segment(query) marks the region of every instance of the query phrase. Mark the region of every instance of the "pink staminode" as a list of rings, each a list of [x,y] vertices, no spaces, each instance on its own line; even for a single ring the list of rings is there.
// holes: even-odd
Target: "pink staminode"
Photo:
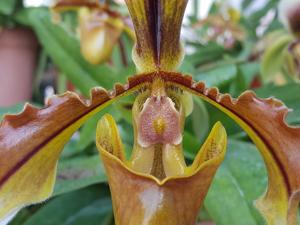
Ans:
[[[137,124],[138,126],[138,143],[143,147],[148,147],[155,144],[170,144],[177,145],[181,143],[182,139],[181,129],[180,124],[180,114],[175,108],[174,103],[169,97],[165,96],[155,96],[147,99],[141,112],[139,116]]]

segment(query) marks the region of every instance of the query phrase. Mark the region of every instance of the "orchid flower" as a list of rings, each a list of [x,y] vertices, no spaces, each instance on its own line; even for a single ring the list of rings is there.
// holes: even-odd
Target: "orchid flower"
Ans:
[[[65,11],[73,10],[77,11],[78,17],[78,29],[80,38],[81,52],[84,58],[91,64],[99,64],[105,62],[110,58],[113,48],[117,43],[123,31],[127,33],[132,40],[136,39],[127,18],[122,16],[117,12],[110,9],[108,5],[99,3],[99,1],[71,0],[72,1],[59,0],[52,6],[52,10],[55,16],[56,15]]]
[[[284,0],[286,1],[281,0],[278,7],[279,9],[279,17],[281,20],[285,25],[285,26],[289,28],[291,32],[295,35],[299,37],[299,29],[300,29],[299,25],[300,13],[299,15],[300,9],[300,1],[298,0]]]
[[[98,87],[91,90],[91,99],[81,99],[77,94],[69,92],[49,99],[44,108],[38,109],[27,103],[22,112],[16,115],[6,115],[1,123],[0,134],[0,220],[4,221],[23,207],[46,200],[51,196],[55,180],[57,162],[64,146],[75,132],[91,117],[118,99],[133,94],[137,95],[132,110],[134,133],[133,152],[129,160],[125,158],[122,142],[114,119],[109,115],[105,115],[98,123],[96,138],[96,144],[105,167],[111,192],[116,225],[192,225],[196,223],[197,214],[215,173],[224,158],[226,146],[226,132],[221,123],[217,122],[191,165],[187,167],[183,156],[182,141],[185,117],[192,111],[191,95],[197,96],[218,108],[233,119],[242,127],[257,146],[266,164],[269,181],[267,189],[261,198],[256,201],[256,206],[265,218],[269,225],[296,225],[297,212],[300,198],[300,128],[288,126],[284,121],[288,110],[282,102],[273,98],[261,99],[249,90],[236,99],[227,94],[220,94],[217,88],[207,88],[203,82],[194,82],[191,76],[175,72],[183,58],[183,47],[180,41],[180,31],[187,0],[126,0],[136,33],[136,43],[133,50],[133,59],[140,73],[129,78],[126,85],[116,84],[111,92]]]
[[[207,43],[211,41],[214,41],[225,47],[225,49],[232,49],[239,42],[245,40],[245,32],[243,28],[239,24],[241,17],[241,12],[235,7],[231,6],[230,1],[222,1],[218,6],[220,12],[217,14],[209,15],[205,18],[200,20],[193,24],[193,28],[197,30],[202,30],[205,32],[201,32],[200,39],[202,42]]]
[[[229,19],[224,18],[224,16],[220,14],[221,15],[210,15],[206,18],[201,20],[194,24],[194,28],[198,29],[207,26],[208,28],[212,32],[206,32],[201,39],[202,40],[206,42],[204,43],[211,41],[218,41],[220,45],[221,43],[227,49],[232,49],[235,45],[236,43],[245,39],[245,33],[244,31],[236,22],[238,16],[234,17],[234,15]],[[234,9],[230,10],[233,11]],[[231,13],[234,14],[234,12]]]
[[[259,47],[265,50],[262,60],[262,71],[263,78],[268,81],[271,77],[273,79],[274,75],[277,75],[277,80],[281,83],[287,80],[284,76],[280,76],[279,71],[286,75],[290,75],[297,82],[299,82],[300,74],[300,62],[299,58],[300,54],[300,44],[299,40],[300,26],[300,0],[281,0],[278,5],[278,10],[279,18],[285,27],[289,32],[285,30],[276,30],[267,35],[263,40]]]

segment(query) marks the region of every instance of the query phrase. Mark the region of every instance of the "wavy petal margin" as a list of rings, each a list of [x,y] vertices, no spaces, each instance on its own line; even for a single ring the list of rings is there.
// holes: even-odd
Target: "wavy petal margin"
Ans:
[[[227,95],[220,94],[216,88],[206,88],[203,82],[195,83],[190,76],[183,76],[178,73],[156,72],[136,76],[129,78],[129,83],[124,86],[117,84],[114,91],[108,92],[102,89],[93,89],[90,101],[82,100],[76,95],[69,93],[50,99],[46,107],[42,109],[37,109],[29,105],[25,106],[24,111],[18,115],[5,115],[0,127],[0,221],[23,206],[42,201],[51,195],[55,178],[57,160],[64,145],[72,135],[87,119],[118,98],[132,93],[159,76],[163,80],[194,94],[214,105],[232,118],[247,132],[259,149],[266,163],[269,179],[268,189],[262,198],[257,201],[256,205],[263,214],[270,225],[296,225],[297,211],[300,199],[300,128],[288,126],[285,122],[285,117],[289,110],[280,101],[273,99],[258,99],[253,92],[245,92],[236,100]]]
[[[80,99],[75,93],[68,92],[60,96],[55,96],[47,101],[46,107],[42,109],[38,109],[28,104],[24,106],[24,111],[17,115],[6,115],[0,125],[0,222],[4,219],[21,208],[27,205],[43,201],[51,195],[55,181],[57,162],[64,145],[66,144],[73,134],[86,120],[106,106],[122,96],[132,93],[133,87],[131,91],[125,92],[129,86],[116,85],[114,91],[109,92],[101,88],[96,88],[91,91],[91,100],[86,100]]]
[[[188,225],[195,224],[200,207],[206,195],[215,173],[225,156],[227,144],[227,136],[224,128],[219,122],[214,126],[209,136],[199,152],[192,166],[188,167],[187,171],[184,175],[168,177],[160,180],[151,175],[143,173],[139,173],[132,169],[123,157],[124,154],[123,149],[117,129],[117,126],[111,116],[105,115],[98,123],[96,138],[96,143],[105,167],[112,196],[115,220],[115,225]]]
[[[264,216],[269,225],[297,225],[297,214],[300,198],[300,127],[290,127],[284,120],[289,110],[282,102],[273,98],[263,99],[258,98],[253,92],[247,91],[238,98],[234,100],[229,94],[220,94],[217,88],[206,88],[203,82],[194,82],[190,76],[183,76],[178,73],[159,72],[156,76],[160,76],[162,80],[178,86],[184,90],[194,94],[205,100],[215,106],[228,115],[242,127],[257,146],[263,157],[267,168],[269,180],[267,191],[260,199],[256,201],[256,206]],[[137,77],[131,78],[129,83],[136,83],[151,82],[153,76],[148,74]]]

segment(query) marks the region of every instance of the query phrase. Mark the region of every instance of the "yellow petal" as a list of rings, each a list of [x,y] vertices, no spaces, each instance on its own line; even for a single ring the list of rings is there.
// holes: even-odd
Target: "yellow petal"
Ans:
[[[105,90],[97,88],[92,90],[92,99],[83,101],[75,94],[70,92],[49,99],[46,107],[42,109],[37,109],[30,105],[26,105],[23,112],[18,115],[6,115],[0,125],[0,222],[19,210],[21,208],[30,204],[41,202],[50,197],[52,193],[55,180],[57,162],[64,145],[68,142],[74,132],[90,117],[120,97],[132,93],[137,87],[133,86],[131,91],[126,92],[124,87],[118,85],[112,93]]]
[[[225,130],[219,122],[214,128],[207,142],[201,151],[201,155],[205,156],[203,162],[197,159],[197,166],[193,166],[188,172],[182,176],[168,177],[163,180],[159,180],[155,177],[147,174],[138,172],[128,167],[126,163],[108,151],[99,142],[97,145],[107,173],[112,197],[116,225],[188,225],[195,224],[200,207],[211,183],[213,177],[225,154],[226,144],[226,135]],[[98,125],[97,138],[103,132],[101,125]],[[102,124],[103,120],[98,123]]]
[[[167,87],[165,83],[160,80],[154,80],[152,84],[145,87],[146,90],[137,96],[132,109],[134,132],[134,144],[131,159],[128,163],[129,166],[136,171],[151,174],[162,180],[166,177],[180,175],[184,174],[186,166],[184,159],[182,145],[182,136],[184,125],[184,111],[181,100],[181,92],[173,91]]]
[[[91,11],[87,8],[81,8],[79,11],[79,22],[80,40],[81,50],[82,54],[87,61],[92,64],[99,64],[104,62],[110,58],[113,48],[116,44],[122,32],[123,28],[123,23],[120,18],[108,17],[104,12],[100,13],[97,11]]]
[[[98,148],[102,148],[109,152],[123,161],[125,160],[124,151],[123,147],[117,127],[117,126],[114,120],[111,115],[107,114],[102,117],[97,126],[97,130],[98,130],[96,137],[96,143]]]
[[[186,92],[182,92],[184,93],[181,96],[181,100],[183,104],[185,115],[186,117],[190,115],[192,113],[194,105],[193,100],[193,98],[191,94]]]
[[[182,89],[188,92],[195,94],[218,108],[235,120],[248,134],[258,148],[262,155],[266,164],[269,180],[267,192],[255,203],[264,216],[269,225],[296,225],[297,211],[300,200],[300,152],[299,148],[300,144],[300,127],[292,127],[286,124],[285,120],[288,110],[284,104],[278,100],[272,98],[266,99],[261,99],[255,96],[253,92],[248,91],[242,94],[238,99],[234,99],[228,94],[220,94],[217,88],[206,88],[203,82],[195,83],[190,76],[181,76],[183,74],[167,72],[155,73],[155,79],[159,78],[176,86],[177,85]],[[151,82],[154,75],[149,74],[145,74],[136,78],[137,80]],[[135,77],[129,80],[136,84]]]
[[[133,59],[137,67],[140,72],[147,72],[161,70],[173,71],[180,65],[183,58],[184,52],[180,42],[180,33],[182,20],[187,2],[187,0],[183,0],[179,1],[175,0],[159,0],[161,1],[154,0],[150,1],[140,0],[126,0],[127,5],[132,18],[137,38],[137,42],[133,51]]]
[[[51,163],[56,164],[57,159],[51,159],[52,155],[58,156],[62,146],[76,129],[90,116],[98,111],[113,100],[138,90],[158,77],[166,82],[199,96],[222,110],[240,124],[256,144],[261,152],[267,165],[269,180],[268,190],[258,203],[267,220],[269,225],[295,225],[300,197],[300,156],[299,152],[300,140],[300,128],[288,126],[284,121],[288,110],[279,100],[269,99],[259,99],[251,92],[246,92],[237,99],[233,99],[228,95],[221,95],[216,88],[209,89],[202,83],[195,83],[190,77],[175,73],[155,72],[156,73],[143,74],[130,78],[124,95],[125,89],[118,84],[112,95],[99,90],[93,92],[93,99],[88,103],[69,93],[57,98],[52,99],[46,108],[39,110],[27,106],[24,112],[19,115],[13,115],[5,116],[0,126],[0,220],[15,212],[19,208],[37,201],[50,195],[54,170],[43,171],[43,166],[56,169]],[[206,192],[202,191],[208,187],[219,161],[218,157],[205,162],[199,167],[197,172],[189,177],[175,178],[168,178],[162,182],[152,176],[145,176],[130,169],[120,160],[106,151],[100,150],[105,163],[109,178],[115,186],[111,185],[112,193],[131,191],[153,190],[154,195],[141,194],[142,200],[150,196],[153,201],[143,201],[135,195],[132,200],[127,196],[113,197],[114,207],[117,217],[117,225],[124,218],[122,225],[140,223],[143,215],[150,215],[149,224],[159,224],[159,219],[164,219],[169,215],[173,215],[176,221],[166,222],[173,225],[191,224],[195,221],[189,220],[196,211],[195,206],[200,204]],[[163,199],[160,210],[154,212],[155,217],[151,217],[150,205],[158,202],[160,195]],[[135,204],[140,214],[135,214],[130,222],[131,215],[125,214],[122,210],[127,208],[135,210]],[[178,206],[179,210],[174,213],[177,199],[184,204]],[[184,199],[200,200],[193,205],[189,202],[181,200]],[[176,195],[178,187],[182,188],[180,196]],[[3,204],[9,200],[14,202],[7,206]],[[44,157],[51,157],[48,161],[44,162]],[[125,180],[130,181],[125,184],[119,182]],[[175,202],[169,196],[176,196]],[[34,185],[38,185],[42,188],[38,190]],[[196,186],[200,192],[193,191]],[[141,205],[147,205],[146,211]],[[20,191],[20,184],[24,185]],[[185,191],[186,186],[190,191]],[[120,190],[121,186],[126,188]],[[191,179],[195,177],[200,179]]]
[[[225,153],[224,148],[224,146],[227,146],[227,142],[226,133],[224,128],[220,122],[219,122],[214,125],[214,126],[209,136],[202,147],[201,148],[196,157],[192,165],[188,168],[186,173],[192,173],[198,169],[203,163],[209,160],[214,158],[219,155]]]

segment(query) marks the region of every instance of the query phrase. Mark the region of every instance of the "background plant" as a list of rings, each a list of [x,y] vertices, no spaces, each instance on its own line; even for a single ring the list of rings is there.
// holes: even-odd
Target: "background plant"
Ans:
[[[277,18],[277,1],[268,1],[262,8],[249,12],[253,1],[244,0],[240,11],[216,1],[210,9],[210,16],[217,18],[225,23],[218,22],[217,29],[214,23],[205,22],[200,28],[197,24],[201,23],[197,17],[199,1],[193,1],[195,13],[189,16],[185,23],[185,44],[188,51],[185,62],[181,69],[192,74],[195,80],[204,80],[210,86],[218,86],[223,93],[228,92],[236,97],[246,89],[254,89],[258,96],[263,97],[274,96],[284,101],[288,106],[294,110],[287,118],[288,122],[295,125],[300,123],[299,92],[299,85],[297,79],[290,79],[290,74],[282,69],[284,65],[282,60],[277,60],[277,50],[267,54],[261,42],[267,39],[270,46],[277,45],[267,38],[271,33],[283,28]],[[264,165],[259,155],[245,134],[232,121],[217,110],[199,100],[195,100],[195,108],[193,114],[188,118],[184,140],[185,153],[188,160],[192,159],[213,123],[220,119],[224,124],[229,134],[229,148],[226,159],[215,178],[209,194],[206,199],[203,210],[199,215],[199,220],[212,220],[219,224],[259,224],[265,223],[253,206],[253,200],[264,192],[267,180]],[[25,209],[19,214],[11,224],[80,224],[84,223],[95,224],[113,224],[110,200],[103,169],[99,162],[94,143],[95,130],[97,118],[93,118],[76,134],[63,152],[63,158],[60,162],[54,197],[46,203]],[[52,16],[47,8],[36,8],[17,11],[14,15],[15,20],[33,28],[39,38],[42,47],[39,67],[36,76],[38,91],[45,71],[52,65],[59,69],[56,88],[59,93],[66,90],[70,81],[80,93],[87,96],[91,87],[98,86],[110,88],[115,81],[124,82],[127,76],[134,74],[134,67],[130,57],[131,53],[132,43],[125,34],[121,36],[121,44],[116,46],[109,61],[97,66],[91,65],[84,60],[80,53],[79,40],[75,32],[76,24],[76,16],[71,13],[63,15],[62,23],[59,25],[52,23]],[[111,110],[120,127],[122,137],[127,146],[132,146],[132,129],[130,125],[130,112],[128,108],[132,103],[132,99],[128,98],[112,106],[115,110]],[[266,76],[266,70],[275,63],[280,68]],[[111,2],[113,8],[125,14],[124,6]],[[37,91],[33,101],[42,105],[42,95]],[[14,112],[16,109],[2,109],[3,112]],[[236,26],[228,28],[228,20]],[[236,36],[235,30],[240,31],[242,35]],[[217,32],[222,28],[225,32]],[[202,128],[199,132],[198,126]]]

